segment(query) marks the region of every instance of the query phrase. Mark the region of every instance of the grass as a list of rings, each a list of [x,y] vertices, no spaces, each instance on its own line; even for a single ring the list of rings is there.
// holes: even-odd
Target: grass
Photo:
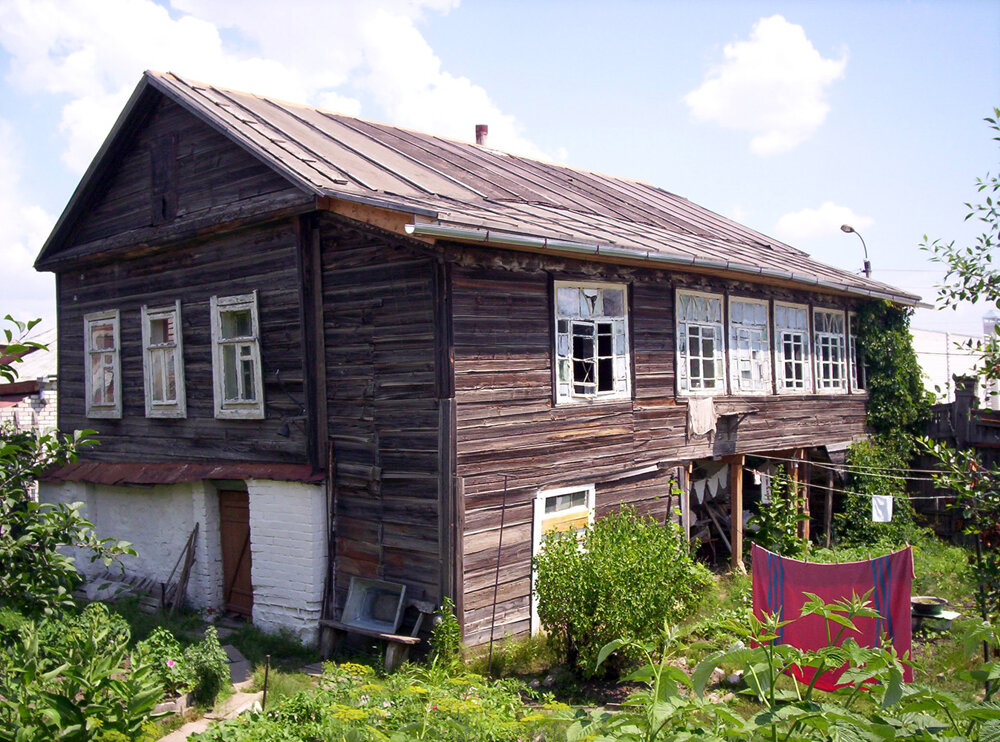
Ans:
[[[264,664],[266,655],[270,655],[272,668],[276,666],[280,668],[289,669],[320,661],[317,649],[302,644],[300,640],[289,631],[282,631],[277,634],[265,632],[249,624],[244,624],[226,637],[225,642],[234,646],[255,666]]]
[[[292,696],[299,692],[316,688],[317,683],[316,679],[303,673],[295,672],[288,672],[272,668],[267,674],[267,682],[268,704],[284,697]],[[253,691],[264,691],[265,668],[262,664],[253,668]]]
[[[471,651],[464,665],[470,672],[480,675],[494,677],[522,677],[539,675],[560,664],[562,660],[561,653],[547,637],[541,634],[530,636],[511,637],[494,642],[491,665],[488,645],[480,646]]]

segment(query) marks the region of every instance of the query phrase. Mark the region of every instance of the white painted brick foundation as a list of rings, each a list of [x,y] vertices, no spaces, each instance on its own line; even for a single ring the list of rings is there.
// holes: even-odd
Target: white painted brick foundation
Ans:
[[[268,480],[249,480],[252,572],[251,579],[254,590],[253,623],[266,631],[287,628],[307,644],[317,641],[327,559],[327,527],[325,494],[323,486]]]
[[[138,556],[122,559],[127,572],[165,582],[180,554],[195,523],[200,523],[195,560],[187,592],[188,602],[200,609],[221,610],[224,603],[218,494],[210,482],[198,482],[138,488],[74,483],[41,483],[40,498],[43,502],[85,502],[84,515],[95,524],[98,535],[132,542]],[[267,632],[286,628],[307,644],[317,641],[327,558],[327,524],[324,486],[268,480],[249,480],[250,519],[251,579],[254,592],[253,623]],[[84,553],[75,554],[79,571],[89,576],[104,572],[103,564],[92,564]]]
[[[121,558],[127,573],[151,578],[159,582],[166,581],[182,552],[195,522],[200,523],[194,563],[187,593],[188,601],[196,608],[219,610],[222,605],[222,574],[219,526],[218,498],[211,484],[199,482],[138,488],[76,483],[44,483],[40,485],[40,501],[45,502],[85,502],[83,513],[94,524],[98,535],[131,542],[138,555]],[[91,563],[87,555],[77,552],[76,557],[78,570],[89,576],[105,572],[103,563]]]

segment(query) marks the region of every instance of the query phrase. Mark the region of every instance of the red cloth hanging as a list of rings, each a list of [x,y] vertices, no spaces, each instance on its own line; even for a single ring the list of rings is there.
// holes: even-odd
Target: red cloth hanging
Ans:
[[[866,561],[831,564],[810,563],[777,555],[754,544],[752,548],[752,606],[755,617],[778,613],[782,619],[792,621],[780,631],[777,641],[804,650],[815,650],[827,646],[827,632],[824,619],[818,615],[800,616],[801,609],[807,599],[805,592],[813,593],[828,603],[855,595],[862,596],[872,590],[868,603],[880,614],[878,618],[854,618],[856,632],[845,631],[838,644],[851,637],[861,646],[876,647],[888,636],[900,657],[907,656],[911,648],[912,633],[910,600],[913,571],[913,555],[910,547],[888,555]],[[837,682],[846,667],[825,671],[816,684],[817,688],[828,691],[844,685]],[[792,667],[791,674],[804,683],[810,682],[815,672],[813,668]],[[912,669],[907,663],[904,674],[905,682],[912,682]],[[831,623],[830,634],[835,638],[841,626]]]

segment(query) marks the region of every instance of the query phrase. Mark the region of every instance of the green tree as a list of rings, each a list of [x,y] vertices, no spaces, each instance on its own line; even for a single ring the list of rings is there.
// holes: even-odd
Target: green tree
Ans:
[[[72,557],[64,553],[65,547],[77,547],[89,552],[92,560],[102,559],[109,566],[122,554],[135,554],[128,543],[98,537],[92,524],[81,515],[82,503],[39,504],[30,498],[29,487],[47,468],[75,461],[78,449],[94,443],[89,430],[77,431],[70,435],[19,430],[11,423],[0,424],[0,572],[0,608],[6,607],[28,615],[51,613],[58,608],[73,605],[72,592],[82,581]],[[45,348],[25,338],[38,321],[26,323],[15,321],[9,315],[4,318],[6,343],[0,362],[0,377],[13,383],[17,378],[17,364],[26,350]]]
[[[962,514],[966,532],[975,538],[977,547],[975,570],[980,586],[978,599],[983,615],[1000,616],[1000,482],[1000,466],[985,467],[973,451],[956,451],[940,443],[924,441],[922,447],[937,459],[943,473],[935,478],[939,487],[953,491],[957,497],[955,506]],[[984,225],[984,230],[971,245],[961,246],[955,242],[925,241],[921,248],[931,253],[930,259],[947,267],[945,282],[937,288],[939,309],[956,308],[960,302],[983,300],[1000,310],[1000,273],[993,263],[993,256],[1000,239],[1000,213],[996,199],[1000,188],[1000,177],[988,175],[977,180],[977,190],[982,200],[975,204],[967,202],[966,220],[975,220]],[[1000,327],[973,347],[979,356],[978,374],[985,380],[1000,380]],[[994,133],[993,141],[1000,141],[1000,108],[994,108],[993,115],[984,119]]]

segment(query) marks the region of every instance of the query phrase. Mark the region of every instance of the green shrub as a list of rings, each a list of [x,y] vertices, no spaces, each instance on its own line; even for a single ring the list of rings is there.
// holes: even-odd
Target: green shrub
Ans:
[[[128,633],[102,604],[91,604],[83,613],[63,620],[48,619],[41,628],[31,621],[19,628],[16,640],[8,643],[0,653],[0,742],[60,739],[85,741],[100,733],[111,739],[143,740],[143,728],[163,692],[149,665],[130,660],[127,653]]]
[[[176,696],[185,692],[195,684],[195,674],[190,662],[186,658],[180,644],[170,631],[162,627],[156,627],[148,638],[138,643],[133,654],[134,659],[150,665],[155,675],[168,696]]]
[[[633,508],[625,507],[598,520],[586,530],[581,541],[571,532],[546,534],[540,554],[534,558],[539,619],[550,635],[565,641],[569,663],[587,678],[595,673],[597,656],[602,646],[617,638],[643,640],[659,631],[665,621],[674,623],[691,614],[702,594],[711,583],[711,575],[705,567],[694,562],[687,552],[680,528],[673,521],[662,524],[651,518],[638,516]]]
[[[209,626],[206,630],[204,640],[185,649],[184,656],[195,676],[195,683],[191,694],[196,704],[204,706],[213,706],[220,691],[230,684],[229,660],[219,641],[217,632],[214,626]]]
[[[432,656],[435,661],[449,667],[455,667],[462,659],[462,627],[454,613],[454,603],[449,597],[445,597],[440,608],[437,613],[439,620],[433,628],[430,637],[430,643]]]
[[[751,541],[772,552],[786,556],[796,556],[805,551],[808,545],[807,541],[798,535],[799,523],[809,517],[801,513],[798,501],[791,495],[791,484],[783,467],[779,466],[770,479],[770,498],[768,502],[759,504],[758,512],[750,518],[747,525],[751,529],[756,529],[747,543],[748,548]]]

